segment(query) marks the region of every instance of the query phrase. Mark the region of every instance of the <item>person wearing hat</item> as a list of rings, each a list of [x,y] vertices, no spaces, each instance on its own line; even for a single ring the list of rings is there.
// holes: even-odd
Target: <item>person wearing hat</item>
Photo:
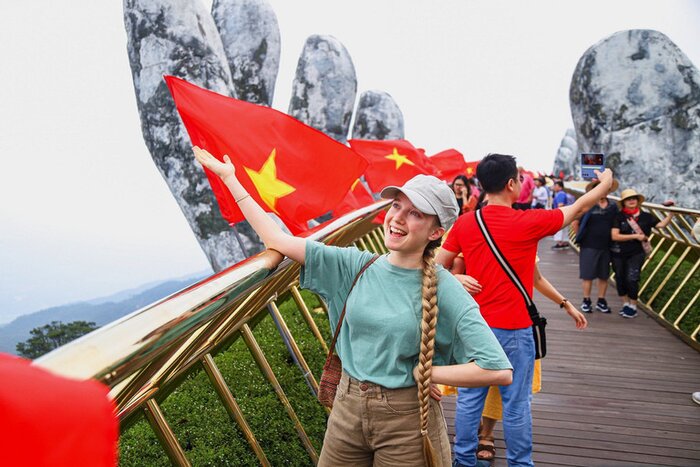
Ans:
[[[499,263],[477,223],[475,213],[468,213],[459,217],[438,254],[437,262],[447,268],[459,253],[463,254],[466,273],[480,284],[482,290],[474,296],[485,319],[502,345],[514,368],[512,385],[499,387],[503,403],[503,423],[508,465],[532,466],[532,436],[531,395],[535,354],[532,323],[524,298]],[[596,173],[601,183],[570,205],[550,210],[539,209],[522,211],[511,208],[520,193],[520,183],[515,158],[509,155],[490,154],[481,160],[477,167],[477,176],[490,201],[481,210],[483,222],[497,248],[523,284],[527,294],[532,297],[534,282],[535,260],[539,241],[565,227],[605,196],[612,184],[612,173],[610,169]],[[462,388],[458,390],[455,424],[455,466],[475,466],[477,462],[478,428],[488,388]],[[464,287],[472,286],[464,279],[460,278]],[[567,300],[562,300],[560,307],[567,307]]]
[[[480,315],[478,305],[449,272],[435,265],[434,254],[445,231],[452,226],[459,214],[454,194],[447,184],[432,176],[418,175],[401,186],[386,187],[380,195],[392,202],[384,220],[385,244],[390,253],[375,259],[371,253],[352,247],[340,248],[293,236],[284,232],[249,195],[235,176],[235,168],[227,155],[222,163],[205,150],[194,147],[195,158],[224,181],[247,220],[269,249],[275,250],[301,264],[300,285],[321,295],[328,305],[331,332],[339,325],[341,310],[347,310],[340,327],[337,350],[342,362],[343,371],[327,426],[318,466],[355,465],[451,465],[450,446],[436,384],[467,387],[511,384],[513,368],[495,337]]]
[[[585,213],[580,221],[575,221],[571,224],[576,234],[576,243],[580,246],[579,263],[579,274],[582,281],[583,296],[581,310],[586,313],[591,313],[593,308],[591,293],[593,280],[597,279],[597,299],[595,309],[603,313],[611,313],[605,297],[609,281],[611,259],[610,254],[611,230],[618,211],[617,205],[609,201],[606,196],[599,199],[597,203]],[[586,186],[585,191],[589,192],[600,183],[595,179]],[[619,184],[617,180],[613,180],[610,192],[617,190]]]
[[[672,219],[673,213],[669,212],[665,218],[661,221],[649,213],[641,211],[640,207],[646,198],[629,187],[621,192],[619,206],[621,210],[615,218],[611,231],[611,237],[614,242],[611,247],[613,267],[616,275],[616,283],[617,291],[623,302],[623,306],[619,313],[623,318],[633,318],[637,316],[637,304],[641,269],[646,257],[651,251],[649,240],[652,228],[661,229],[667,226]],[[670,199],[663,204],[669,206],[674,204]]]

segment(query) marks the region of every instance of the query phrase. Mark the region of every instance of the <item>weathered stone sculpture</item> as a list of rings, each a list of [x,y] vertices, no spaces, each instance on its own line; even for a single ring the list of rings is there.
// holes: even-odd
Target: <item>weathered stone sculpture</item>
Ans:
[[[276,14],[265,0],[214,0],[212,7],[212,15],[221,37],[228,62],[236,94],[239,99],[268,106],[272,105],[275,83],[279,67],[280,51],[280,34]]]
[[[323,132],[342,143],[346,143],[356,94],[357,84],[354,66],[346,49],[338,40],[330,36],[312,35],[307,40],[299,59],[293,86],[291,101],[288,113],[299,120]]]
[[[404,122],[402,113],[392,97],[388,93],[381,91],[366,91],[361,94],[355,115],[355,120],[352,135],[353,139],[385,140],[404,139]]]
[[[153,159],[185,216],[214,270],[219,271],[245,258],[234,232],[222,217],[204,173],[192,156],[190,139],[180,121],[171,97],[162,78],[163,74],[172,74],[216,92],[227,95],[235,95],[221,40],[210,14],[201,3],[187,0],[124,0],[124,17],[128,40],[128,51],[144,139]],[[248,252],[259,250],[262,245],[254,243],[246,234],[243,241]]]
[[[580,161],[577,143],[575,139],[576,135],[573,129],[567,129],[566,133],[561,142],[554,161],[553,174],[558,177],[561,172],[566,177],[572,176],[577,180],[580,176]]]
[[[681,206],[700,208],[700,73],[679,48],[662,33],[650,30],[630,30],[614,34],[591,47],[580,59],[573,76],[570,89],[571,108],[579,146],[582,151],[601,151],[608,154],[608,166],[612,168],[621,182],[621,188],[632,187],[645,194],[650,201],[660,202],[669,197],[675,198]]]

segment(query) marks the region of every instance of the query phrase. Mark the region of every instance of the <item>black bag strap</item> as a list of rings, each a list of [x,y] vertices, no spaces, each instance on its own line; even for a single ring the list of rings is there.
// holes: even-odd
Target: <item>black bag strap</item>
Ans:
[[[484,237],[489,248],[494,255],[501,266],[523,297],[531,319],[535,322],[539,319],[539,315],[532,299],[528,294],[520,279],[499,249],[491,235],[483,219],[482,210],[477,210],[475,213],[477,223]]]
[[[341,328],[346,311],[347,299],[362,273],[374,262],[379,258],[379,255],[374,255],[362,268],[357,274],[350,288],[346,297],[344,305],[341,313],[339,319],[336,329],[329,348],[329,356],[333,354],[338,336]]]

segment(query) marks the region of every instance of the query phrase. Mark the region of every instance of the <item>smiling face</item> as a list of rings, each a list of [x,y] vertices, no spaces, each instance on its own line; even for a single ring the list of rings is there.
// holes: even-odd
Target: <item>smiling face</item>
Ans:
[[[436,216],[423,213],[417,209],[404,193],[398,193],[386,215],[384,223],[385,245],[390,250],[405,253],[422,253],[429,241],[436,240],[444,234],[444,228],[440,227]]]

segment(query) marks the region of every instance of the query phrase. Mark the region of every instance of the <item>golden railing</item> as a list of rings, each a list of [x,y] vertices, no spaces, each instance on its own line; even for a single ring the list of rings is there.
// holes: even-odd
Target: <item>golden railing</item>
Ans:
[[[186,454],[165,417],[159,404],[189,373],[203,369],[230,417],[238,426],[261,464],[271,465],[214,360],[213,356],[239,338],[245,342],[260,370],[273,389],[295,427],[295,431],[313,463],[317,463],[318,455],[253,333],[253,329],[262,315],[269,313],[313,392],[318,390],[317,378],[311,371],[277,307],[277,298],[289,292],[310,330],[327,353],[327,346],[298,289],[300,265],[271,250],[267,250],[224,271],[105,326],[38,359],[34,363],[61,375],[81,379],[95,378],[110,386],[122,426],[130,419],[143,413],[173,464],[180,466],[191,465]],[[383,231],[371,222],[389,202],[383,201],[316,228],[307,238],[341,246],[353,244],[364,249],[384,254]]]
[[[700,245],[693,234],[693,227],[700,218],[700,211],[675,206],[671,207],[645,202],[640,208],[651,214],[661,221],[669,212],[674,215],[668,226],[662,229],[653,229],[650,239],[653,249],[643,265],[639,296],[639,302],[648,313],[690,345],[700,351],[700,276],[698,272],[700,265]],[[570,229],[570,243],[578,252],[578,246],[574,243],[575,233]],[[570,189],[571,194],[581,196],[581,191]],[[611,201],[618,202],[620,197],[608,196]],[[616,280],[613,273],[611,280]]]

